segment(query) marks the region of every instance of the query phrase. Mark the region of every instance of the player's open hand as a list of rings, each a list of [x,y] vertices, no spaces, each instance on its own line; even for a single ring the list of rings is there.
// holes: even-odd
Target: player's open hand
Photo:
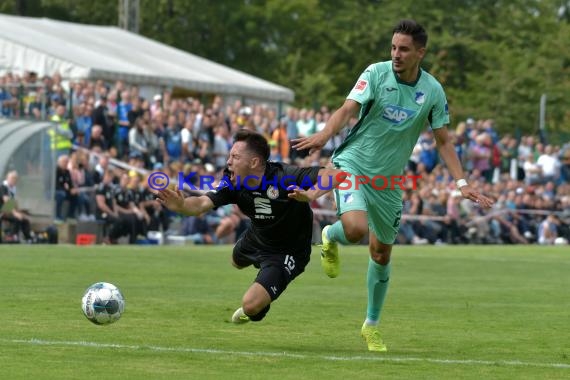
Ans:
[[[312,192],[309,190],[304,190],[301,188],[293,186],[289,186],[287,190],[290,191],[288,195],[289,199],[294,199],[300,202],[310,202],[314,200],[312,196]]]
[[[164,206],[170,210],[175,212],[179,212],[184,209],[184,196],[180,189],[174,190],[167,188],[164,189],[155,192],[158,201]]]
[[[464,198],[469,199],[478,204],[482,207],[486,209],[491,208],[494,203],[494,201],[487,197],[479,193],[476,189],[471,187],[469,184],[460,188],[461,193]]]
[[[307,137],[303,137],[291,140],[293,148],[297,150],[303,150],[310,149],[309,154],[315,153],[314,152],[322,149],[328,140],[328,136],[322,131],[316,133],[311,136]]]

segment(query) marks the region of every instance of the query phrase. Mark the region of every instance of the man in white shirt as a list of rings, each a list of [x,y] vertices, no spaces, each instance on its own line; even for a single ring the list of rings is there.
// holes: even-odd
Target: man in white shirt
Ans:
[[[556,181],[560,174],[560,169],[561,165],[559,160],[556,154],[553,154],[553,147],[550,145],[546,145],[545,149],[543,154],[539,156],[537,161],[537,165],[541,167],[544,182]]]

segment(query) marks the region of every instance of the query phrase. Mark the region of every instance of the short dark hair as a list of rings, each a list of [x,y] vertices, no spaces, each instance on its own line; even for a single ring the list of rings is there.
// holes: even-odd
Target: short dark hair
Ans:
[[[256,132],[249,130],[245,129],[241,129],[235,134],[234,138],[234,142],[242,141],[246,143],[247,150],[259,156],[265,162],[269,159],[270,151],[268,143],[264,136]]]
[[[400,20],[393,30],[393,34],[399,33],[400,34],[411,35],[415,45],[421,47],[426,47],[427,43],[428,37],[426,30],[419,24],[415,21],[410,19],[404,19]]]

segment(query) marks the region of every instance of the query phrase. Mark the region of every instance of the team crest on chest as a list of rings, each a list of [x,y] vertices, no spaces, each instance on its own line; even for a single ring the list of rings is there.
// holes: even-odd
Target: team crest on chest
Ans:
[[[425,93],[421,91],[417,91],[415,94],[415,101],[418,105],[422,105],[425,101]]]
[[[268,198],[273,200],[278,198],[279,196],[279,190],[272,185],[269,185],[267,190],[267,194]]]

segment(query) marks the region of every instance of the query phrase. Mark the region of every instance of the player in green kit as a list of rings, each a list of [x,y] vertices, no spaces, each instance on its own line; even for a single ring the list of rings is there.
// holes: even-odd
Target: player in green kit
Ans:
[[[372,64],[362,73],[342,106],[331,117],[323,130],[309,137],[293,140],[294,149],[320,150],[329,139],[345,127],[352,117],[359,116],[358,122],[351,129],[345,140],[334,152],[332,162],[335,167],[351,174],[349,178],[351,186],[342,186],[334,190],[340,220],[323,229],[321,261],[325,273],[331,278],[339,275],[338,243],[345,244],[358,243],[368,232],[370,256],[367,275],[368,299],[366,319],[361,329],[361,333],[370,351],[384,352],[388,351],[380,336],[378,325],[390,278],[390,259],[392,247],[398,232],[402,207],[402,191],[399,186],[388,186],[380,190],[385,183],[381,180],[374,184],[357,184],[355,176],[364,176],[371,181],[376,175],[389,180],[403,174],[405,166],[422,131],[429,125],[433,131],[439,153],[464,197],[478,203],[481,207],[490,208],[493,202],[470,186],[464,178],[463,170],[447,132],[449,121],[448,106],[443,88],[433,76],[420,68],[420,63],[426,52],[427,34],[423,27],[412,20],[401,20],[393,30],[391,53],[392,60]]]

